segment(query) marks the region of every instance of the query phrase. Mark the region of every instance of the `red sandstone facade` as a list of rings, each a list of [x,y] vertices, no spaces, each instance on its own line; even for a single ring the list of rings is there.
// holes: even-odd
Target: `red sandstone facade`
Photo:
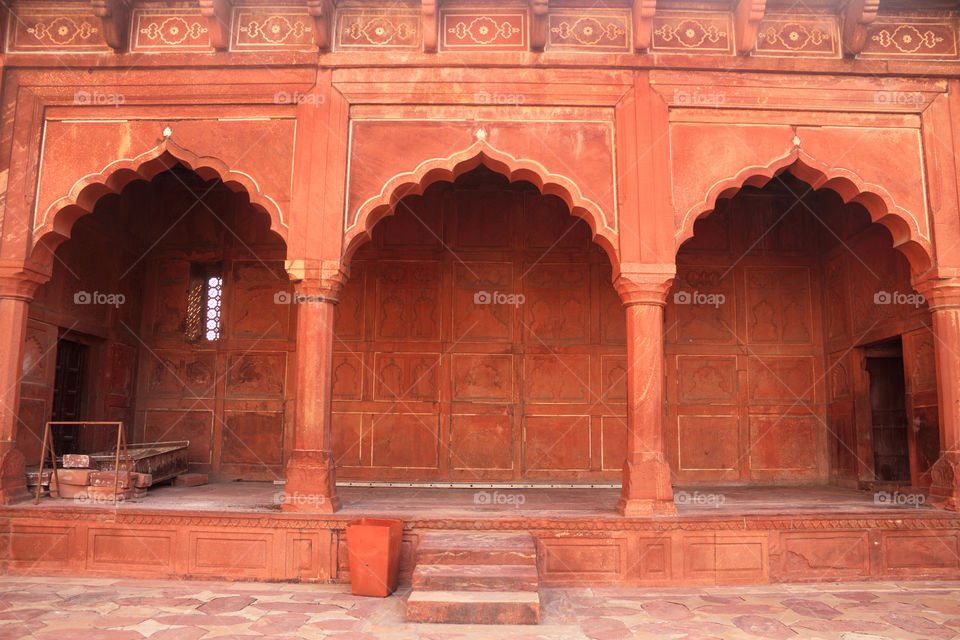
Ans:
[[[4,190],[0,252],[0,496],[5,504],[25,499],[24,468],[38,463],[41,428],[63,405],[64,340],[85,353],[81,419],[124,421],[130,441],[190,440],[190,466],[220,479],[286,480],[286,512],[335,513],[339,506],[335,479],[365,481],[622,483],[620,515],[675,514],[672,485],[894,485],[927,495],[938,508],[960,507],[960,68],[958,11],[947,2],[825,1],[797,7],[778,0],[577,2],[422,2],[198,2],[16,2],[5,17],[0,145]],[[189,334],[190,294],[198,271],[223,279],[216,339]],[[271,545],[311,543],[310,577],[330,578],[330,530],[297,531]],[[643,535],[616,543],[624,554],[655,543]],[[88,304],[82,294],[122,295],[123,303]],[[262,578],[302,575],[279,560]],[[747,542],[770,554],[762,535]]]

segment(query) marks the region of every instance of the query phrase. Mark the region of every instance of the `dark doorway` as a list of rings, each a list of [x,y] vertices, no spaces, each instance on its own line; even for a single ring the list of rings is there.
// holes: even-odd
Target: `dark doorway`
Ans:
[[[901,341],[897,339],[865,348],[865,366],[869,375],[875,474],[876,481],[910,483],[910,461],[903,360]]]
[[[85,344],[60,338],[57,345],[56,369],[51,417],[51,421],[77,421],[83,419],[84,390],[89,347]],[[80,425],[65,425],[52,428],[53,444],[58,455],[81,452],[79,439]]]

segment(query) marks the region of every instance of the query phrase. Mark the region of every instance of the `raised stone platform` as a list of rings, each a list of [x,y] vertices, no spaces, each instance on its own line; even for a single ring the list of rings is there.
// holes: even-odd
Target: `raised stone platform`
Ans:
[[[227,483],[190,488],[164,487],[152,490],[143,500],[110,507],[55,500],[0,508],[0,554],[5,572],[12,574],[167,577],[238,580],[344,581],[349,579],[344,530],[350,520],[362,516],[403,518],[405,525],[400,580],[411,582],[416,549],[425,533],[439,531],[530,532],[536,540],[540,585],[547,586],[635,584],[656,586],[899,579],[960,579],[960,514],[923,507],[900,507],[866,493],[827,487],[781,488],[717,488],[677,489],[678,515],[624,519],[613,511],[618,493],[616,489],[498,489],[525,497],[509,506],[475,503],[477,489],[341,488],[344,509],[332,515],[284,514],[274,500],[279,488],[268,484]]]

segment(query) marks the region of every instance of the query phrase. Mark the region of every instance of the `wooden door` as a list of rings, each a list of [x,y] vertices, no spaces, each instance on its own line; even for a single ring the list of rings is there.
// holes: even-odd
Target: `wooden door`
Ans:
[[[899,482],[910,482],[910,457],[902,357],[866,357],[866,367],[870,381],[870,393],[875,469],[876,479],[880,481]]]
[[[57,343],[56,369],[51,416],[52,421],[77,421],[85,419],[83,412],[86,367],[88,356],[88,346],[81,343],[60,338]],[[73,424],[53,428],[55,450],[58,454],[80,452],[80,427]]]

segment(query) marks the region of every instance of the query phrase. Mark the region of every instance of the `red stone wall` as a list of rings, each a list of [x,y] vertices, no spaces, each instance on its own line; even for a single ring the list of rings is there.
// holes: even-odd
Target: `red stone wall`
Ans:
[[[541,196],[529,183],[513,184],[481,168],[452,183],[437,183],[422,196],[404,198],[396,215],[378,224],[372,241],[357,252],[337,311],[333,431],[339,478],[389,480],[619,480],[625,451],[625,333],[623,308],[612,285],[608,257],[591,242],[588,225],[570,216],[560,199]],[[523,304],[475,304],[475,293],[523,294]]]
[[[275,294],[291,291],[283,266],[285,251],[281,240],[269,231],[267,217],[251,211],[246,197],[184,171],[159,175],[152,183],[134,182],[120,196],[102,200],[94,214],[78,221],[72,240],[59,247],[56,271],[31,308],[31,328],[50,345],[59,327],[74,327],[89,336],[92,360],[88,370],[89,419],[116,419],[135,426],[129,433],[133,441],[190,440],[190,466],[226,477],[273,480],[281,477],[285,453],[292,445],[292,405],[288,410],[296,315],[291,304],[275,304]],[[223,276],[220,341],[188,340],[185,323],[191,261],[220,264]],[[21,405],[39,425],[48,417],[55,352],[52,348],[44,362],[44,379]],[[98,305],[73,305],[73,294],[77,289],[125,292],[126,300],[117,311]]]
[[[924,455],[933,456],[936,449],[936,380],[927,307],[874,303],[876,293],[911,293],[908,260],[893,248],[889,232],[873,224],[860,205],[845,205],[832,191],[810,192],[808,185],[785,175],[783,185],[776,179],[762,190],[747,188],[731,200],[720,200],[714,212],[696,223],[694,237],[678,251],[678,279],[668,299],[665,339],[667,390],[666,448],[678,483],[801,483],[872,478],[869,384],[858,346],[902,335],[908,392],[908,419],[923,422]]]

